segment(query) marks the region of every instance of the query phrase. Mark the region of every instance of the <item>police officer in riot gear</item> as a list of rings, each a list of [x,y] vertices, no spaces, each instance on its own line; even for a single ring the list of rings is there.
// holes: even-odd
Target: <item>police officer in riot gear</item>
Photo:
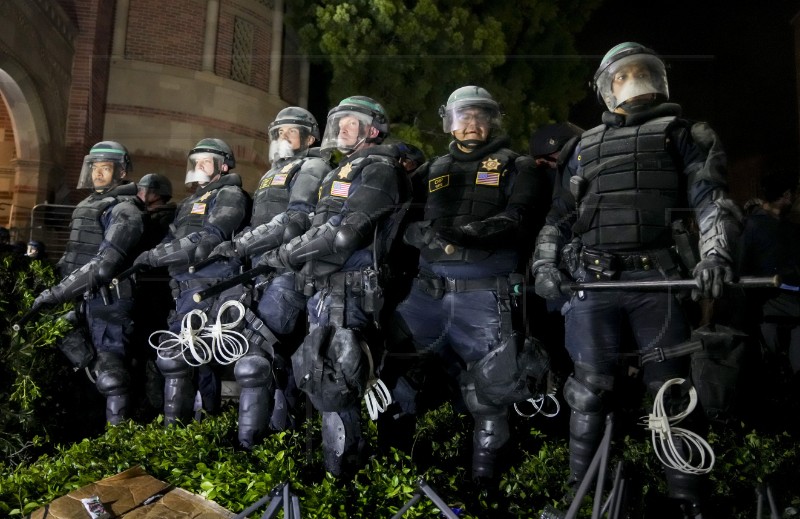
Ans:
[[[398,307],[397,312],[411,336],[418,351],[436,355],[449,364],[447,371],[458,377],[464,403],[475,421],[473,437],[472,478],[480,483],[494,477],[497,453],[510,437],[506,406],[486,397],[470,378],[470,369],[479,361],[508,341],[513,341],[508,275],[517,270],[520,258],[515,243],[520,243],[537,192],[532,160],[507,148],[510,140],[501,133],[501,114],[499,105],[486,89],[476,86],[464,86],[454,91],[440,110],[444,131],[453,137],[448,153],[421,166],[416,173],[423,185],[424,220],[410,223],[404,235],[405,241],[420,250],[419,273],[408,296]]]
[[[176,304],[175,313],[169,318],[169,331],[180,334],[183,317],[193,310],[208,311],[212,320],[217,316],[209,301],[194,302],[192,295],[235,273],[240,266],[234,262],[215,262],[190,273],[190,266],[205,259],[215,247],[225,240],[229,240],[242,226],[249,207],[249,196],[241,189],[241,178],[231,171],[235,166],[235,157],[228,144],[217,138],[203,138],[191,149],[188,155],[185,183],[197,189],[179,204],[175,219],[163,241],[153,248],[140,254],[133,264],[144,268],[167,267],[171,278],[170,284]],[[177,350],[170,354],[158,355],[157,364],[165,379],[164,396],[165,425],[179,420],[185,422],[191,419],[196,390],[199,382],[204,409],[209,412],[215,412],[219,406],[221,381],[206,364],[196,372]],[[168,339],[167,333],[161,335],[161,345]],[[224,293],[218,301],[227,300]]]
[[[139,391],[144,397],[139,400],[148,405],[141,410],[146,411],[145,417],[159,414],[163,408],[164,379],[155,364],[156,352],[148,345],[148,339],[153,332],[167,328],[167,320],[169,313],[174,307],[169,286],[170,278],[166,266],[138,274],[136,280],[136,304],[134,310],[134,319],[136,323],[133,339],[136,345],[134,370],[134,380],[139,383]],[[172,200],[173,191],[171,181],[165,175],[157,173],[147,173],[137,183],[137,195],[145,205],[144,224],[145,231],[139,247],[140,251],[150,250],[161,242],[169,231],[169,226],[174,220],[177,207]]]
[[[306,294],[316,291],[307,306],[311,331],[292,358],[295,379],[299,388],[308,394],[314,406],[322,412],[322,440],[325,468],[337,477],[354,469],[361,446],[359,401],[371,376],[369,366],[377,366],[380,359],[375,327],[382,301],[378,276],[396,227],[402,204],[410,196],[408,180],[400,165],[396,147],[380,145],[389,132],[387,115],[382,106],[370,97],[350,96],[330,110],[321,146],[322,154],[327,155],[337,148],[344,156],[338,166],[323,179],[310,230],[265,255],[267,264],[298,271],[298,279],[305,282]]]
[[[249,226],[230,241],[222,242],[211,254],[246,259],[255,266],[265,253],[304,233],[311,225],[309,215],[317,204],[320,182],[331,169],[330,164],[321,158],[318,147],[311,147],[321,139],[317,121],[310,112],[300,107],[291,106],[280,111],[269,127],[271,169],[261,178],[253,197],[253,208]],[[282,430],[292,423],[291,409],[294,405],[297,391],[291,372],[290,356],[296,346],[296,328],[308,298],[296,284],[294,271],[282,268],[257,281],[258,304],[256,313],[271,335],[265,348],[252,348],[236,362],[234,374],[241,389],[239,400],[239,440],[242,447],[251,448],[269,429]],[[275,378],[275,392],[271,394],[272,377],[269,371],[271,365]]]
[[[693,271],[698,286],[692,297],[719,297],[725,281],[732,281],[732,247],[737,231],[733,203],[728,199],[724,155],[718,136],[707,124],[682,119],[680,105],[670,103],[667,79],[663,62],[652,50],[631,41],[614,46],[604,57],[593,79],[598,98],[607,108],[600,125],[584,133],[564,170],[567,180],[555,183],[558,191],[544,227],[538,235],[532,268],[537,295],[553,299],[569,292],[565,285],[570,279],[557,267],[562,258],[579,281],[670,279],[679,275],[676,260],[671,253],[671,220],[684,217],[681,208],[692,208],[699,225],[701,259]],[[586,291],[572,296],[565,310],[566,345],[575,367],[563,391],[570,408],[570,483],[576,485],[582,480],[603,433],[605,417],[611,406],[623,321],[629,322],[640,354],[663,350],[688,339],[689,329],[677,298],[669,292]],[[700,517],[701,496],[700,476],[666,468],[670,497],[678,500],[691,517]],[[667,379],[689,376],[689,356],[644,364],[643,378],[649,392],[655,394]],[[674,395],[667,405],[680,406],[682,395]]]
[[[132,172],[131,159],[125,147],[115,141],[104,141],[94,145],[84,159],[78,185],[78,189],[93,189],[92,193],[75,207],[72,217],[70,239],[57,267],[63,278],[59,284],[42,292],[34,302],[34,306],[58,304],[83,297],[85,301],[85,314],[95,358],[89,366],[95,377],[95,383],[99,392],[106,397],[106,420],[115,425],[127,418],[130,380],[126,364],[126,351],[133,325],[131,314],[133,303],[131,281],[120,283],[115,290],[109,290],[109,283],[113,276],[130,264],[131,256],[143,233],[142,205],[136,196],[136,186],[125,177]],[[83,330],[79,327],[63,340],[85,344]]]

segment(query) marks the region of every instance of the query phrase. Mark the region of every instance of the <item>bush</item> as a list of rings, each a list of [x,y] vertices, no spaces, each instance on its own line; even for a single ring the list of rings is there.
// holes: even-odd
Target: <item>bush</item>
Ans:
[[[555,420],[511,418],[512,434],[497,485],[477,488],[469,479],[473,421],[447,404],[419,416],[412,450],[408,454],[394,449],[371,455],[353,479],[337,480],[324,471],[319,443],[320,418],[304,422],[297,430],[273,434],[250,452],[237,447],[236,408],[226,407],[221,414],[184,426],[164,427],[160,418],[146,425],[131,421],[104,430],[93,425],[76,429],[76,416],[84,416],[85,410],[73,403],[75,391],[94,392],[81,374],[72,373],[53,344],[69,327],[57,318],[67,307],[47,311],[17,335],[10,332],[10,324],[19,320],[39,290],[55,281],[48,265],[5,257],[0,275],[0,319],[6,319],[0,350],[0,452],[0,517],[20,517],[82,486],[139,465],[156,478],[205,497],[238,514],[283,482],[288,482],[293,493],[298,496],[303,518],[371,518],[392,516],[412,498],[423,480],[448,504],[464,509],[462,517],[537,517],[546,504],[566,510],[565,496],[568,471],[566,419]],[[800,491],[795,483],[800,451],[791,435],[765,434],[742,425],[711,434],[708,438],[718,458],[710,478],[717,517],[748,518],[755,516],[755,487],[769,483],[782,506],[800,506]],[[626,423],[618,423],[609,467],[622,460],[633,489],[633,504],[641,517],[663,517],[658,496],[665,494],[662,470],[641,427]],[[439,516],[438,508],[425,496],[403,515],[407,518]],[[377,427],[364,418],[367,445],[377,445]],[[583,507],[580,517],[589,517],[590,506]]]

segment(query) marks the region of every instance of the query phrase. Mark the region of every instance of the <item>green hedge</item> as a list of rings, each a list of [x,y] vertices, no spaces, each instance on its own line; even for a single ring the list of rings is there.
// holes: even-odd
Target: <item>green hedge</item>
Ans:
[[[568,453],[565,416],[552,422],[542,418],[527,420],[512,416],[512,436],[498,484],[490,488],[476,488],[469,480],[472,420],[446,405],[422,415],[417,424],[413,452],[373,453],[353,479],[337,480],[324,472],[319,445],[319,415],[295,430],[272,435],[250,452],[236,447],[236,408],[226,407],[222,414],[185,426],[164,427],[160,419],[144,424],[130,422],[103,430],[82,429],[86,410],[74,404],[75,391],[86,391],[85,376],[71,372],[53,344],[69,327],[56,318],[67,308],[51,309],[16,335],[9,330],[31,304],[36,293],[54,281],[49,265],[6,257],[0,259],[0,323],[5,332],[0,338],[0,517],[19,517],[79,487],[139,465],[156,478],[213,500],[235,513],[243,510],[286,480],[299,498],[303,518],[389,518],[413,497],[418,479],[423,478],[449,504],[466,508],[463,517],[536,517],[544,506],[552,503],[563,510]],[[782,508],[800,505],[800,490],[796,482],[800,458],[795,439],[785,434],[763,434],[739,424],[710,435],[709,440],[718,458],[710,479],[716,517],[749,518],[756,516],[755,485],[769,482]],[[642,429],[621,417],[613,449],[612,464],[622,459],[634,487],[642,489],[631,498],[641,517],[658,517],[665,491],[661,468]],[[440,512],[425,497],[403,517],[436,517]],[[377,445],[377,427],[365,418],[367,445]],[[589,507],[584,507],[583,516],[589,517]]]

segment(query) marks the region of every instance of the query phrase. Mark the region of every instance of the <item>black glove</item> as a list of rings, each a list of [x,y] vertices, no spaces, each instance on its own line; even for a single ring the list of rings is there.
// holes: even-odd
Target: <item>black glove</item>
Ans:
[[[290,257],[290,249],[285,245],[272,250],[264,254],[258,264],[266,264],[278,268],[287,269],[295,271],[299,270],[299,265],[292,264]]]
[[[450,228],[444,228],[437,230],[435,239],[444,244],[451,244],[462,247],[468,247],[474,240],[475,236],[471,235],[464,227],[454,227]]]
[[[403,239],[405,243],[419,249],[422,249],[428,246],[434,238],[435,234],[431,227],[431,221],[422,221],[420,222],[413,222],[409,224],[404,233]]]
[[[62,302],[58,297],[57,293],[54,292],[55,288],[54,286],[54,290],[48,289],[41,292],[36,298],[33,303],[32,308],[37,308],[46,305],[56,305]]]
[[[141,253],[133,262],[132,267],[140,267],[138,268],[147,267],[152,267],[150,256],[150,250]]]
[[[237,251],[233,242],[231,241],[223,241],[212,250],[210,257],[222,256],[229,258],[237,258],[242,257]]]
[[[534,273],[535,277],[535,282],[534,286],[536,294],[545,299],[558,299],[565,295],[570,296],[573,292],[569,287],[570,279],[553,264],[543,264],[536,268]]]
[[[729,262],[716,254],[712,254],[699,262],[694,268],[693,273],[697,288],[692,290],[692,299],[696,301],[702,298],[717,298],[721,296],[723,292],[724,284],[733,282],[734,278],[734,274]]]

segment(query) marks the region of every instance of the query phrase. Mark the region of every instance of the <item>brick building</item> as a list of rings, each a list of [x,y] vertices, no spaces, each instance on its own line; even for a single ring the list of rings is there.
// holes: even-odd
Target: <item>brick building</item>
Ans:
[[[126,145],[134,162],[133,180],[151,172],[163,173],[172,179],[176,198],[181,199],[187,151],[203,137],[218,137],[229,143],[235,151],[238,172],[250,192],[267,166],[266,125],[283,106],[308,104],[308,63],[299,50],[298,40],[284,24],[285,0],[7,0],[0,1],[0,142],[0,224],[11,229],[15,239],[26,240],[31,231],[31,212],[46,203],[53,206],[74,204],[87,194],[75,189],[83,157],[95,142],[114,139]]]

